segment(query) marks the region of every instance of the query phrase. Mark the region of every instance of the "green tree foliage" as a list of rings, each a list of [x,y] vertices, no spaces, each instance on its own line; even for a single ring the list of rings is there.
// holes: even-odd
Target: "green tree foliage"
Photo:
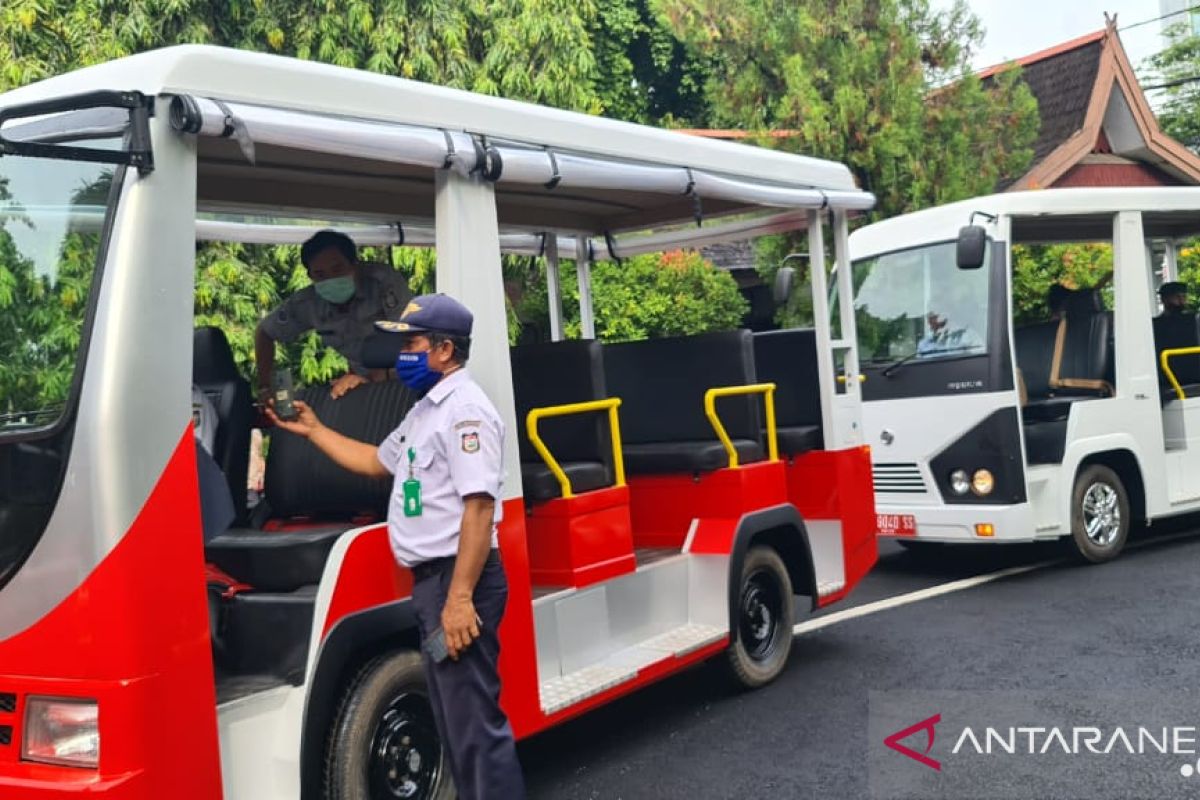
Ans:
[[[980,26],[961,1],[950,12],[932,13],[927,0],[653,0],[652,5],[683,43],[712,58],[714,65],[707,89],[713,125],[757,131],[794,131],[794,135],[777,142],[783,148],[848,163],[862,186],[878,195],[878,213],[887,216],[992,191],[999,178],[1017,175],[1028,165],[1037,128],[1036,101],[1013,70],[985,86],[969,70],[970,49],[980,41]]]
[[[1021,325],[1044,320],[1049,317],[1047,297],[1050,287],[1057,283],[1072,289],[1093,288],[1112,273],[1114,263],[1112,245],[1107,243],[1066,243],[1047,245],[1015,245],[1012,249],[1013,279],[1013,310],[1014,324]],[[1112,308],[1111,284],[1105,287],[1104,300]]]
[[[597,337],[604,341],[628,341],[663,336],[677,336],[738,327],[748,307],[731,275],[716,268],[694,251],[677,251],[660,255],[643,255],[620,261],[601,261],[592,266],[593,304]],[[537,331],[541,338],[548,338],[549,326],[544,268],[539,268],[539,274],[522,306],[522,316],[526,324]],[[569,339],[580,336],[578,284],[573,263],[561,262],[560,269],[565,332]]]
[[[1185,24],[1171,30],[1171,45],[1148,60],[1150,74],[1147,82],[1154,84],[1167,84],[1157,115],[1160,126],[1168,134],[1196,152],[1200,152],[1200,83],[1194,79],[1200,72],[1200,36],[1189,35],[1189,30]]]

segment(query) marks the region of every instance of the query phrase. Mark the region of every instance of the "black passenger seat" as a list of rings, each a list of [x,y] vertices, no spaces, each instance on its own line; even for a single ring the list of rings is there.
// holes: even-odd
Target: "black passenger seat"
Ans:
[[[1065,450],[1067,425],[1071,405],[1078,400],[1112,396],[1114,379],[1112,313],[1104,310],[1097,291],[1089,289],[1073,292],[1065,302],[1066,320],[1043,322],[1015,329],[1015,346],[1018,364],[1023,378],[1027,399],[1022,411],[1026,444],[1026,456],[1030,464],[1061,463]]]
[[[305,521],[304,529],[273,531],[243,528],[231,529],[206,545],[207,559],[238,579],[261,589],[289,591],[320,580],[327,554],[341,533],[360,524],[363,519],[385,520],[392,486],[391,477],[376,479],[354,475],[333,462],[307,440],[276,428],[272,432],[265,479],[265,499],[273,520]],[[414,400],[411,391],[396,381],[362,385],[337,400],[331,399],[328,386],[309,387],[297,393],[298,398],[310,405],[325,425],[351,438],[379,445],[398,425]]]
[[[757,381],[776,383],[775,400],[778,445],[781,455],[794,455],[811,450],[823,449],[823,437],[819,374],[817,359],[816,334],[813,329],[789,329],[755,333],[753,337]]]
[[[1164,403],[1176,399],[1177,395],[1161,366],[1161,353],[1165,350],[1200,346],[1200,332],[1197,327],[1198,321],[1196,315],[1189,313],[1165,314],[1155,318],[1153,324],[1157,365],[1159,371],[1161,392]],[[1176,380],[1181,386],[1186,397],[1200,396],[1200,355],[1181,355],[1172,357],[1169,363]]]
[[[255,413],[250,385],[240,374],[227,339],[221,328],[206,326],[194,330],[192,383],[213,402],[217,417],[212,456],[228,482],[235,512],[234,525],[247,525],[247,482],[251,434]]]
[[[606,394],[601,344],[593,340],[569,340],[518,346],[510,350],[517,419],[523,493],[526,501],[544,501],[561,496],[561,486],[526,434],[526,419],[531,409],[604,399]],[[613,484],[608,416],[606,412],[589,412],[583,414],[546,418],[539,424],[539,434],[569,480],[572,491],[577,494]]]
[[[683,337],[665,338],[606,345],[603,350],[606,382],[610,396],[621,397],[622,447],[627,472],[634,474],[701,473],[727,467],[729,457],[704,413],[704,397],[708,388],[756,383],[752,334],[745,329]],[[725,397],[717,401],[717,411],[743,464],[762,460],[765,452],[761,443],[761,395]]]

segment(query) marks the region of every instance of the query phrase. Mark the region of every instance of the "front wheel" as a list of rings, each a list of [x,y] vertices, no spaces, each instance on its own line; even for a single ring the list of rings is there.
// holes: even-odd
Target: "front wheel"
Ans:
[[[1128,538],[1130,523],[1130,509],[1127,493],[1119,476],[1109,467],[1099,464],[1091,464],[1080,471],[1076,478],[1072,495],[1071,518],[1071,533],[1076,554],[1089,563],[1101,563],[1113,559],[1121,552]]]
[[[774,548],[757,546],[749,549],[743,561],[736,605],[737,614],[731,633],[732,640],[726,652],[729,670],[736,683],[746,688],[758,688],[775,679],[786,665],[792,644],[795,607],[791,581],[785,565]]]
[[[379,656],[361,668],[346,691],[327,744],[324,800],[452,800],[457,796],[444,750],[441,744],[430,705],[420,656],[411,650]]]

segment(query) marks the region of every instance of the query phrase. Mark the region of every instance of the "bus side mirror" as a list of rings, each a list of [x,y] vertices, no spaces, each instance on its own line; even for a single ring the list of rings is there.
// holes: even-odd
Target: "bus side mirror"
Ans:
[[[773,289],[773,298],[776,305],[784,305],[790,297],[794,287],[795,279],[795,268],[784,266],[778,269],[775,278]]]
[[[981,226],[969,225],[960,229],[957,241],[956,254],[956,261],[958,269],[973,270],[983,266],[986,248],[986,230]]]

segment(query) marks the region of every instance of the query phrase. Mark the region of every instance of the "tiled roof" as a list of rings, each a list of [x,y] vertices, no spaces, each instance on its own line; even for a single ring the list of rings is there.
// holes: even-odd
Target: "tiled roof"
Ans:
[[[1059,47],[1045,53],[1049,55],[1035,54],[1019,61],[1022,66],[1022,76],[1038,102],[1040,122],[1039,134],[1033,145],[1034,154],[1031,164],[1038,164],[1065,141],[1082,128],[1099,68],[1102,43],[1102,36],[1090,36],[1076,41],[1081,43],[1069,48]],[[1003,190],[1019,176],[999,185],[996,190]],[[993,69],[983,72],[985,81],[995,73]]]

